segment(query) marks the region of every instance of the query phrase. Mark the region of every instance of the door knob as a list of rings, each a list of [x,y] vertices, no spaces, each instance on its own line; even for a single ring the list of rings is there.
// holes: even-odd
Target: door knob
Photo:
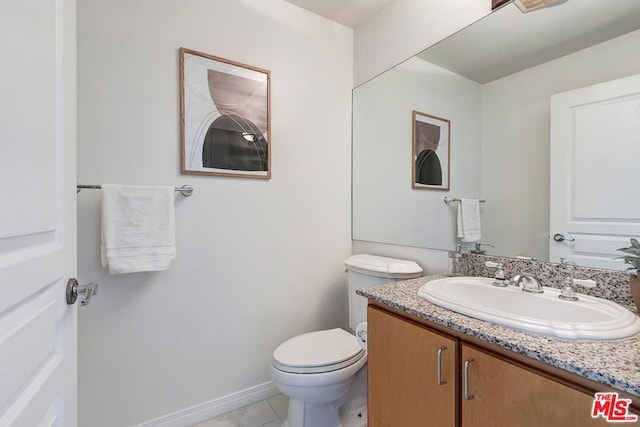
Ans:
[[[554,241],[559,242],[566,241],[573,241],[576,240],[572,237],[566,237],[565,235],[558,233],[556,233],[553,237]]]
[[[97,294],[98,288],[98,283],[90,283],[86,285],[79,285],[77,280],[74,278],[70,278],[67,284],[66,293],[66,298],[67,304],[71,305],[75,303],[80,296],[80,302],[83,307],[89,304],[92,297]]]

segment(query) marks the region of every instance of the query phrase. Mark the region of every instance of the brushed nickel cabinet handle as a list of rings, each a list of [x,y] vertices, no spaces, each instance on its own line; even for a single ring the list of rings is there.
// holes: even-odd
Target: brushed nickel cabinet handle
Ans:
[[[467,400],[471,400],[474,398],[473,394],[469,394],[469,364],[475,360],[471,358],[467,360],[466,360],[464,364],[464,399]]]
[[[437,354],[437,385],[443,385],[447,383],[447,381],[442,379],[442,373],[441,369],[442,365],[442,352],[448,348],[444,346],[440,348],[439,347]]]

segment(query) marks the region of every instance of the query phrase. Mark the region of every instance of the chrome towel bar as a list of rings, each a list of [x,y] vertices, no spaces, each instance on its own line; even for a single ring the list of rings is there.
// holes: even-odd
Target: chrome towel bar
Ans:
[[[444,199],[444,203],[448,204],[454,202],[459,202],[462,200],[458,198],[454,198],[450,199],[445,196]],[[483,200],[479,200],[479,203],[484,203],[487,201]]]
[[[184,197],[188,197],[192,195],[193,193],[193,187],[192,187],[188,185],[182,185],[184,186],[174,188],[174,191],[180,192]],[[78,193],[83,189],[101,189],[101,185],[82,185],[78,184],[77,187],[77,193]]]

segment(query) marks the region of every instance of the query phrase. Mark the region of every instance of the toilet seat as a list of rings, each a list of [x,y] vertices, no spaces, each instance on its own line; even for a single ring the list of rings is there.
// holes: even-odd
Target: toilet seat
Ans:
[[[307,333],[291,338],[279,346],[274,352],[273,366],[277,369],[284,372],[303,374],[324,373],[338,370],[353,365],[365,356],[366,351],[360,347],[355,336],[339,328]]]
[[[300,367],[284,365],[274,360],[272,365],[278,370],[289,373],[300,374],[326,373],[342,369],[352,365],[364,357],[365,353],[363,349],[362,351],[350,359],[339,363],[312,367]]]

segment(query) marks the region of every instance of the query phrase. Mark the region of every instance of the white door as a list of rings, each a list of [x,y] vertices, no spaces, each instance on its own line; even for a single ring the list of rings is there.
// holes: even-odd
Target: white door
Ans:
[[[76,305],[67,305],[65,295],[66,280],[76,275],[75,114],[75,0],[3,0],[0,4],[0,121],[0,426],[22,427],[45,426],[75,427],[77,423]]]
[[[622,255],[616,248],[629,246],[629,238],[640,236],[640,74],[555,95],[551,99],[550,242],[550,259],[557,262],[561,256],[583,265],[615,269],[624,269],[625,265],[611,258]],[[563,239],[555,234],[561,234],[568,239],[557,241]]]

